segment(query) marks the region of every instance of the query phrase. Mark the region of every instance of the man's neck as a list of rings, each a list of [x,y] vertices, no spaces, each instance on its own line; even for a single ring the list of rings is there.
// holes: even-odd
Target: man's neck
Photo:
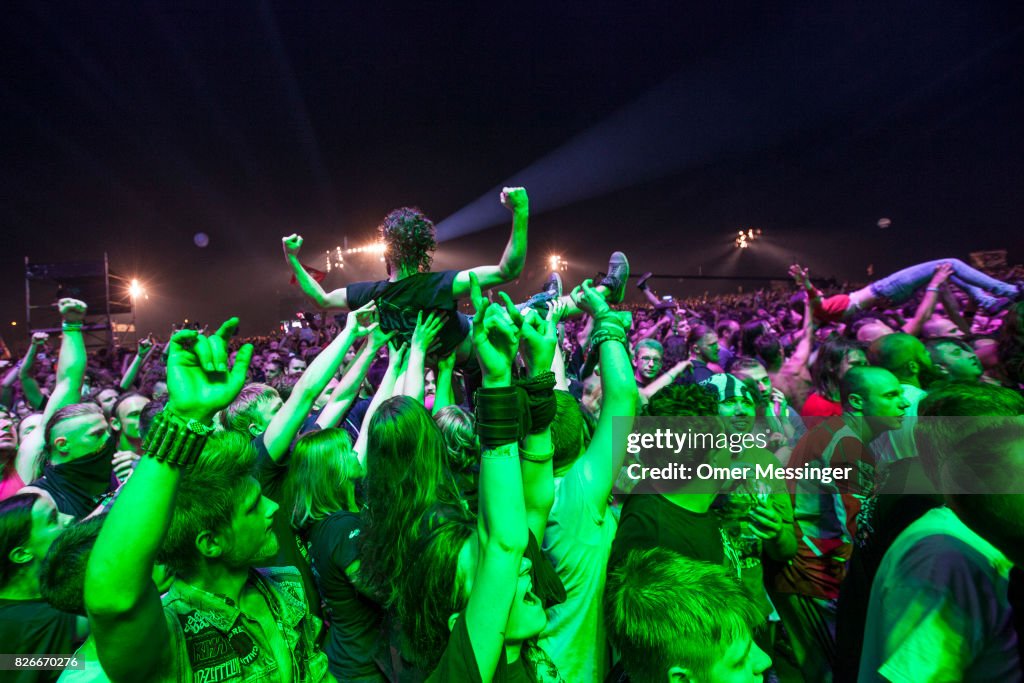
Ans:
[[[915,376],[906,377],[902,377],[898,380],[904,385],[909,385],[920,389],[921,385],[919,377],[915,375]]]
[[[38,579],[38,567],[33,563],[15,574],[9,582],[0,589],[0,599],[15,600],[26,600],[39,599],[41,596]]]
[[[404,279],[418,272],[419,270],[402,267],[390,274],[389,281],[394,282]]]
[[[202,563],[195,575],[181,580],[194,587],[206,592],[232,601],[236,606],[240,604],[244,587],[248,578],[249,572],[248,568],[240,569],[229,568],[220,564]]]

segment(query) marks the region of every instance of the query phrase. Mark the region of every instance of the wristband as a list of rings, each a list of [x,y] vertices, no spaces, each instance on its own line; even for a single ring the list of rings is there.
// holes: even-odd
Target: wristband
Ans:
[[[166,409],[155,417],[144,441],[144,455],[171,466],[186,468],[194,464],[201,454],[212,428],[205,427],[195,420],[187,420]]]
[[[522,380],[517,383],[517,387],[524,393],[529,416],[529,426],[526,431],[531,434],[539,433],[549,428],[555,416],[557,405],[553,390],[556,382],[555,372],[548,371],[539,374],[532,378]]]
[[[484,449],[481,454],[481,459],[497,460],[514,459],[518,459],[517,448],[511,443],[500,446]]]
[[[938,292],[941,290],[937,287],[931,287],[931,286],[926,288],[927,293],[928,292]]]
[[[81,321],[62,321],[62,331],[81,331],[83,327],[84,323]]]
[[[476,407],[476,432],[480,439],[482,448],[494,448],[518,441],[520,437],[521,419],[520,394],[515,387],[482,388],[477,390],[474,397],[474,403]]]
[[[553,459],[554,453],[553,447],[550,451],[539,453],[535,453],[527,450],[520,446],[518,453],[521,459],[536,463],[546,463]]]

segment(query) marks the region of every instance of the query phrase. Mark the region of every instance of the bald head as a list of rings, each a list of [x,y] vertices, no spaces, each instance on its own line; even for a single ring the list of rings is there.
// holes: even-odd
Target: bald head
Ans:
[[[900,380],[917,379],[922,369],[931,365],[930,357],[923,343],[914,336],[904,333],[893,333],[877,339],[869,346],[868,357],[871,364],[888,370]]]
[[[841,401],[845,409],[849,407],[849,397],[856,394],[865,400],[869,397],[873,389],[891,386],[892,384],[899,385],[898,379],[889,371],[881,367],[867,366],[856,366],[851,368],[842,378],[840,382],[840,393]]]

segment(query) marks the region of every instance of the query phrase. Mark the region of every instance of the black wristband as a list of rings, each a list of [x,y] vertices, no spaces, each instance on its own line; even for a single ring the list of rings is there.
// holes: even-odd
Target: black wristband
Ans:
[[[526,431],[531,434],[542,432],[549,427],[555,416],[557,405],[553,390],[556,382],[555,372],[547,371],[530,378],[522,380],[516,384],[524,392],[529,413],[529,427]]]
[[[474,403],[476,407],[476,432],[480,439],[482,448],[492,448],[519,441],[521,427],[520,412],[520,394],[514,386],[494,388],[482,388],[477,390],[474,397]]]

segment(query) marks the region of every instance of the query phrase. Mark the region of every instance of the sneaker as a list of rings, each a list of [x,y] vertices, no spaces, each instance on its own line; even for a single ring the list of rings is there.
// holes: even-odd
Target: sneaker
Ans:
[[[985,313],[991,317],[1009,308],[1015,302],[1012,299],[1004,297],[992,297],[980,305],[980,307]]]
[[[645,290],[647,281],[653,276],[653,272],[647,272],[642,275],[638,281],[636,286],[641,290]]]
[[[609,292],[606,299],[610,305],[621,303],[624,299],[626,283],[629,275],[629,264],[626,256],[623,252],[615,251],[610,258],[608,268],[608,273],[596,284],[603,285],[609,289]]]
[[[546,304],[557,299],[562,296],[563,289],[563,285],[561,277],[558,272],[552,271],[544,287],[539,293],[533,295],[525,302],[516,306],[520,310],[524,310],[527,308],[533,308],[541,312],[545,312],[547,308]]]

